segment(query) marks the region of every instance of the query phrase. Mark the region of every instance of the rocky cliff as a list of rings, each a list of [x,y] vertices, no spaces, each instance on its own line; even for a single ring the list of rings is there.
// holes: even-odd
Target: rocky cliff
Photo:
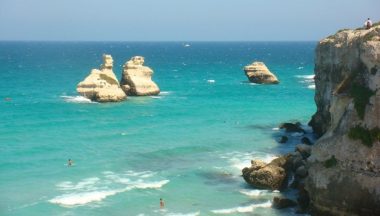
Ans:
[[[101,102],[112,102],[121,101],[126,99],[126,95],[120,87],[118,80],[115,75],[113,71],[113,60],[111,55],[103,55],[103,63],[100,67],[100,70],[96,69],[92,69],[89,75],[81,82],[77,86],[77,92],[81,95],[91,100]]]
[[[315,78],[316,88],[315,99],[317,106],[317,110],[310,123],[316,133],[321,136],[312,149],[312,153],[308,160],[309,175],[306,181],[306,189],[310,195],[312,214],[317,215],[380,215],[380,89],[380,25],[367,30],[343,30],[320,41],[316,49],[315,68]]]

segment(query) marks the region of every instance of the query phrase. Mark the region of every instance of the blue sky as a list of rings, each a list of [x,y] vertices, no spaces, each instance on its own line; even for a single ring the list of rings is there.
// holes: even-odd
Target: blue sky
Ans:
[[[380,0],[219,0],[60,0],[0,0],[0,40],[95,41],[279,41],[318,40],[343,28],[355,28],[361,26],[368,16],[375,21],[380,21]]]

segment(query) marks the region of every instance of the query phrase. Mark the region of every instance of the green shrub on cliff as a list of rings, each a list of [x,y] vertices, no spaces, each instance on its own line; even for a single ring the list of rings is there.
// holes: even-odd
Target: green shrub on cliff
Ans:
[[[341,29],[336,32],[336,33],[340,33],[341,32],[351,30],[347,28],[344,29]]]
[[[326,160],[324,163],[325,168],[330,168],[334,166],[336,166],[337,162],[337,161],[334,155],[333,155],[329,158],[331,159]]]
[[[353,139],[354,140],[361,140],[361,142],[365,145],[369,147],[372,147],[374,142],[379,141],[380,141],[380,128],[377,127],[370,130],[360,126],[356,126],[356,127],[350,129],[348,134],[349,138]]]
[[[371,31],[373,32],[367,33],[367,34],[363,36],[363,40],[364,42],[369,41],[370,41],[378,35],[379,34],[375,31]]]
[[[370,97],[375,94],[375,92],[366,87],[357,84],[353,84],[351,88],[350,93],[351,97],[353,97],[354,102],[354,106],[360,118],[363,119],[365,114],[365,110],[366,106],[369,102]]]

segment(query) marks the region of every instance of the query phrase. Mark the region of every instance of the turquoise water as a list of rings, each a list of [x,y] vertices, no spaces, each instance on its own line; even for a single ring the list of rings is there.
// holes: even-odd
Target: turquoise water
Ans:
[[[254,158],[268,160],[283,152],[291,151],[300,138],[294,137],[290,144],[282,145],[275,141],[283,133],[276,128],[280,122],[298,120],[306,124],[315,110],[313,83],[309,76],[313,74],[313,58],[315,42],[270,42],[215,43],[197,42],[186,48],[182,43],[66,42],[0,42],[0,150],[0,215],[211,215],[228,214],[233,215],[293,215],[294,209],[279,211],[270,208],[270,201],[278,192],[256,190],[247,186],[240,175],[240,170]],[[76,84],[86,76],[92,68],[97,68],[101,63],[103,53],[111,54],[114,59],[114,72],[120,77],[122,64],[131,57],[137,55],[145,56],[145,63],[154,70],[154,79],[163,92],[157,97],[129,97],[126,102],[107,104],[87,103],[75,93]],[[242,68],[254,60],[264,61],[271,71],[279,77],[281,85],[253,85],[248,83]],[[162,196],[166,205],[164,210],[159,210],[159,200]],[[70,157],[74,162],[74,166],[69,168],[65,164]]]

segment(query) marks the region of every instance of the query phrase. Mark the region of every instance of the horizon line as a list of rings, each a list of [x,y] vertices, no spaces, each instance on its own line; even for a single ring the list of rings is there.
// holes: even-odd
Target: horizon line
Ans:
[[[0,42],[121,42],[142,43],[155,43],[155,42],[159,43],[163,43],[167,42],[172,43],[174,42],[179,43],[196,43],[213,42],[217,43],[218,42],[222,42],[220,43],[227,42],[317,42],[320,40],[213,40],[215,41],[209,40],[4,40],[0,39]]]

